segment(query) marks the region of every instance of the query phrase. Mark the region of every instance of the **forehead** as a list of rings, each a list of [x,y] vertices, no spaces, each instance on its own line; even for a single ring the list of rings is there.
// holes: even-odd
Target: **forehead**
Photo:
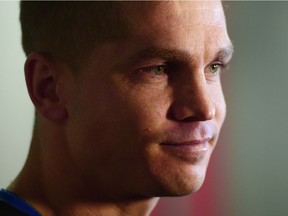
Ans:
[[[129,29],[128,40],[138,46],[143,45],[143,47],[148,46],[160,46],[171,49],[175,48],[187,51],[188,48],[196,54],[196,52],[211,51],[219,49],[222,46],[227,46],[231,45],[226,28],[226,23],[221,1],[165,1],[161,2],[158,1],[154,2],[129,2],[124,4],[124,15],[127,15]]]
[[[139,54],[144,53],[149,55],[156,54],[161,57],[160,53],[164,53],[160,50],[165,50],[169,53],[176,51],[182,53],[186,53],[185,56],[192,56],[198,59],[199,64],[206,59],[209,59],[217,53],[224,49],[231,47],[231,43],[227,33],[225,19],[221,1],[167,1],[161,2],[158,1],[154,2],[121,2],[121,17],[124,21],[123,25],[125,34],[123,38],[104,44],[96,49],[95,52],[100,59],[104,57],[114,63],[116,68],[120,65],[124,64]],[[95,56],[93,61],[98,58],[96,54]]]
[[[223,12],[222,5],[220,1],[167,1],[161,2],[158,1],[154,2],[129,2],[123,4],[123,15],[127,17],[128,23],[138,29],[145,28],[146,24],[150,27],[162,25],[160,26],[166,26],[170,28],[177,28],[181,27],[186,28],[190,26],[201,24],[216,26],[226,27],[224,14]]]

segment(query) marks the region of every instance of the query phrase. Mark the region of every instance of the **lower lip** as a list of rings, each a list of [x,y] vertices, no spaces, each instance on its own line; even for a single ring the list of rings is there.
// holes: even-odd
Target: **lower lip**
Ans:
[[[208,140],[204,140],[206,141],[192,142],[178,143],[172,144],[174,143],[165,144],[167,143],[161,144],[162,149],[168,153],[171,154],[176,157],[183,160],[194,163],[202,159],[205,155],[208,150]]]

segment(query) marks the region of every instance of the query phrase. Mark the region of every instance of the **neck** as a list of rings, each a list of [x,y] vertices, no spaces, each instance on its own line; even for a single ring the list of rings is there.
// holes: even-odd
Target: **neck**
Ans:
[[[137,197],[131,198],[131,196],[118,196],[117,199],[102,199],[100,194],[95,195],[97,188],[95,190],[95,185],[90,185],[85,184],[72,173],[73,164],[70,164],[71,169],[68,169],[67,166],[58,166],[66,162],[59,161],[59,158],[67,158],[67,155],[62,155],[64,151],[56,151],[57,153],[51,158],[45,160],[42,150],[40,148],[41,144],[38,138],[34,134],[32,141],[31,147],[28,158],[24,167],[20,174],[7,190],[9,190],[15,193],[27,201],[44,216],[74,216],[79,215],[100,216],[104,215],[119,216],[127,216],[131,215],[144,216],[148,216],[156,205],[158,201],[158,198],[141,198]],[[93,186],[93,192],[91,193],[91,187]],[[101,191],[101,186],[99,186],[99,191]],[[116,190],[114,194],[118,194]]]
[[[22,183],[19,179],[19,182],[17,182],[12,186],[7,189],[15,193],[24,199],[38,211],[44,216],[78,216],[82,215],[97,216],[107,216],[105,215],[114,216],[149,216],[152,211],[158,202],[158,198],[154,198],[138,200],[124,200],[117,202],[107,202],[95,201],[91,202],[80,200],[72,199],[62,200],[61,204],[55,203],[60,199],[56,196],[54,201],[52,196],[48,200],[46,196],[43,192],[37,191],[35,194],[35,188],[25,185],[25,190],[23,190]],[[43,196],[38,196],[41,192]]]
[[[157,199],[146,199],[148,200],[142,199],[144,200],[134,200],[118,202],[119,203],[112,202],[108,203],[94,202],[84,202],[78,201],[74,202],[61,206],[61,208],[54,211],[51,215],[70,216],[79,215],[100,216],[104,216],[108,215],[115,216],[149,216],[151,212],[157,203]]]

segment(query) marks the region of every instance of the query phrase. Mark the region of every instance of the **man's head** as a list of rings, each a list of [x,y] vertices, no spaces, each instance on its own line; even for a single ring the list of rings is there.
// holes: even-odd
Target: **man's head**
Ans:
[[[182,1],[178,2],[169,1],[165,2],[141,2],[105,3],[95,2],[77,3],[35,3],[41,10],[32,9],[38,16],[29,18],[29,10],[25,11],[25,5],[30,3],[22,3],[22,26],[24,32],[23,45],[28,57],[25,68],[27,84],[31,98],[37,109],[39,136],[44,164],[57,165],[57,161],[67,179],[77,185],[89,189],[88,196],[104,197],[108,199],[117,199],[121,197],[147,197],[185,195],[198,189],[203,182],[210,156],[215,146],[225,115],[225,103],[221,88],[220,75],[231,57],[232,49],[226,29],[225,19],[221,3],[217,1],[190,2]],[[79,67],[77,77],[71,72],[71,65],[79,60],[86,62]],[[44,10],[49,4],[49,10]],[[32,19],[39,19],[28,23]],[[34,22],[36,26],[31,27]]]
[[[104,42],[111,41],[124,37],[127,32],[125,22],[130,18],[122,14],[122,4],[118,2],[106,1],[102,2],[98,1],[83,2],[79,1],[73,1],[69,2],[65,1],[36,1],[32,2],[26,1],[21,1],[21,9],[20,18],[22,30],[22,43],[26,56],[32,52],[43,52],[47,55],[50,55],[65,62],[74,69],[80,66],[87,58],[96,45]]]

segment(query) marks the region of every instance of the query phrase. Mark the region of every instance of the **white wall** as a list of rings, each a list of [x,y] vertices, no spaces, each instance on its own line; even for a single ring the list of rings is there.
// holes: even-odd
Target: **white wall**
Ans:
[[[22,50],[21,45],[20,25],[18,20],[19,12],[19,3],[15,1],[0,1],[0,188],[6,187],[11,182],[22,167],[27,155],[31,135],[33,120],[33,108],[26,90],[24,79],[23,67],[25,59],[25,56]]]

